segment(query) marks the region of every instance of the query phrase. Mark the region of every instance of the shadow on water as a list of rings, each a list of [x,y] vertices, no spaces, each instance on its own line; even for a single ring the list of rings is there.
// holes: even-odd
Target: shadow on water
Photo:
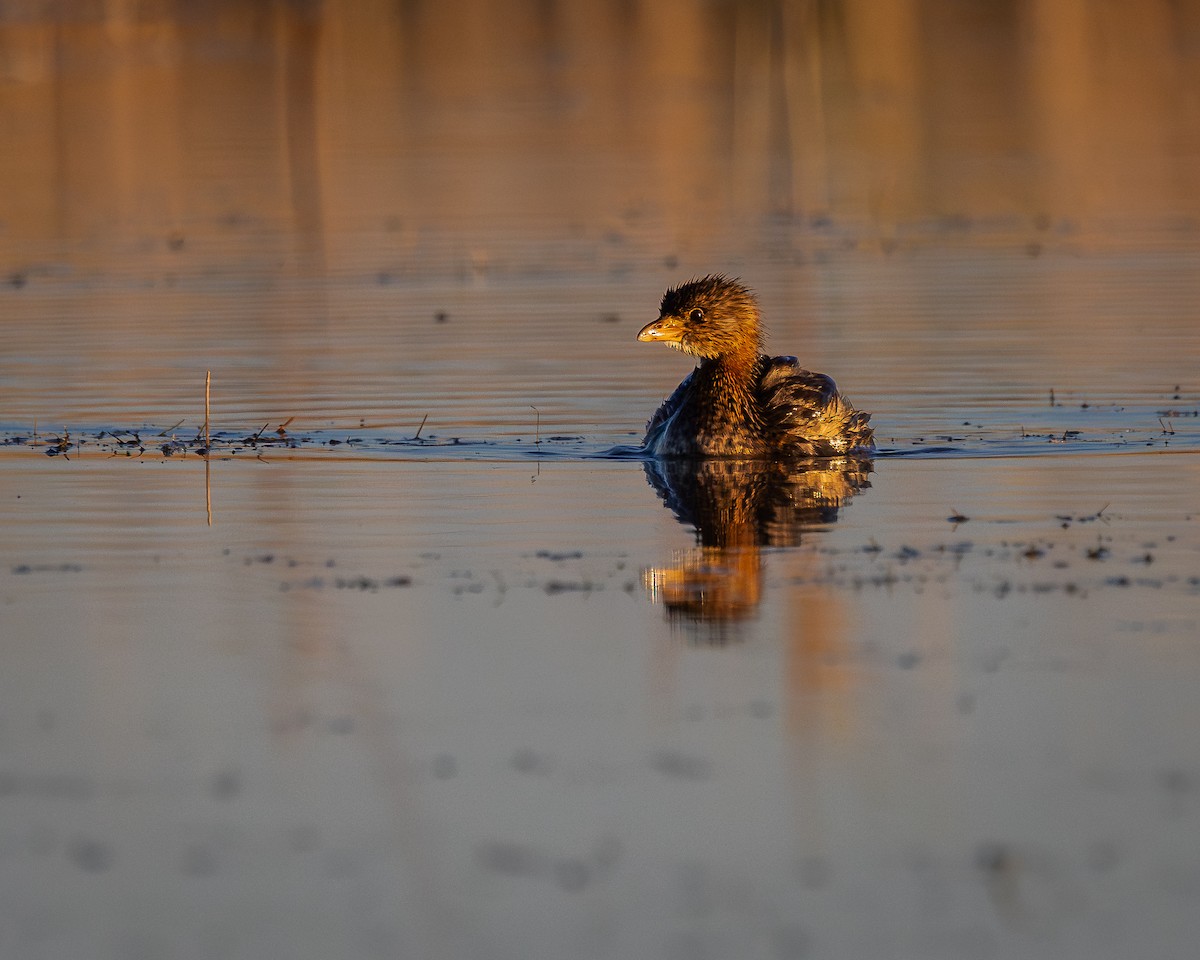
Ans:
[[[843,459],[790,463],[731,460],[645,460],[644,467],[648,482],[679,521],[695,530],[697,546],[675,557],[672,565],[647,569],[643,578],[653,600],[664,605],[669,620],[686,627],[695,641],[721,643],[737,638],[737,624],[755,617],[764,592],[763,547],[797,547],[806,532],[835,523],[844,504],[869,487],[870,459]]]

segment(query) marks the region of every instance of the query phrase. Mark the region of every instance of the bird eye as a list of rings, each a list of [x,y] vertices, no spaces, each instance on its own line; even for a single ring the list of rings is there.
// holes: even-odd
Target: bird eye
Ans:
[[[695,323],[703,322],[704,318],[704,311],[698,308],[692,310],[689,315],[689,321]]]

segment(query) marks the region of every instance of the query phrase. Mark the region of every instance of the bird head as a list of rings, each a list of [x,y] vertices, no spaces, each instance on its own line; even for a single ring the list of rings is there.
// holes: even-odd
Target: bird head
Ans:
[[[739,353],[758,353],[762,336],[757,301],[753,293],[737,279],[730,279],[722,275],[709,275],[667,290],[662,299],[659,318],[646,325],[639,333],[637,339],[644,342],[662,342],[692,356],[708,359]]]

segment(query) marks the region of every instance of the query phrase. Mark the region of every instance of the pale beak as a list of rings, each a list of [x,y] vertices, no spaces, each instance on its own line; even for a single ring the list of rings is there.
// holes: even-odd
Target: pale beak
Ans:
[[[682,321],[678,318],[661,316],[659,318],[643,327],[637,336],[637,340],[643,342],[681,342],[684,333]]]

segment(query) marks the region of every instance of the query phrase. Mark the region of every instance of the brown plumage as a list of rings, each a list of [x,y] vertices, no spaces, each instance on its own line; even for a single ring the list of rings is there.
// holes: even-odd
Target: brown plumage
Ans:
[[[831,377],[803,369],[794,357],[766,357],[761,351],[763,337],[757,300],[752,292],[738,280],[712,274],[668,290],[662,299],[659,318],[639,331],[638,341],[662,342],[700,359],[700,364],[663,403],[648,423],[643,448],[654,456],[666,457],[810,458],[867,453],[873,449],[873,432],[868,425],[869,415],[856,410],[839,393]]]

